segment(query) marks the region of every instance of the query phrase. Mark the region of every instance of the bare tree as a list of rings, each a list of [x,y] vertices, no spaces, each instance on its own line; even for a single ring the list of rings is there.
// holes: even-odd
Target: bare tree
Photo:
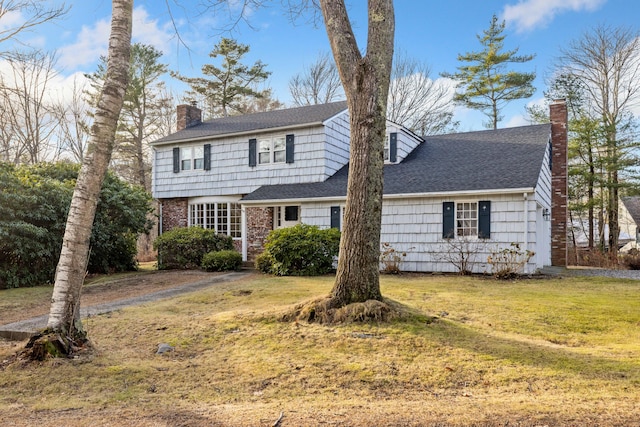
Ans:
[[[68,153],[75,162],[82,163],[90,135],[90,127],[91,117],[89,111],[89,106],[84,97],[84,87],[74,78],[71,99],[58,101],[54,108],[54,113],[58,121],[57,134],[58,143],[63,153]]]
[[[564,48],[558,61],[558,67],[563,74],[570,75],[578,81],[586,95],[591,115],[600,118],[604,133],[605,185],[608,191],[607,211],[609,228],[608,244],[612,260],[617,258],[619,231],[618,204],[620,184],[620,172],[630,166],[626,160],[629,149],[635,146],[635,138],[625,132],[631,128],[629,119],[633,117],[632,110],[640,101],[640,35],[637,31],[621,27],[617,28],[601,25],[590,30]]]
[[[68,12],[69,8],[64,5],[64,3],[59,6],[49,7],[51,2],[46,2],[39,0],[0,0],[0,43],[11,40],[20,42],[19,37],[20,34],[31,30],[38,25],[60,18]],[[0,58],[7,53],[0,48]],[[12,18],[18,16],[23,18],[15,20]]]
[[[52,55],[37,51],[29,53],[13,53],[5,58],[10,71],[0,76],[0,95],[4,108],[2,115],[5,128],[3,139],[9,153],[15,163],[27,163],[34,164],[44,160],[57,158],[59,152],[57,148],[54,136],[57,124],[52,108],[52,101],[48,96],[50,92],[52,80],[55,76],[55,59]]]
[[[441,133],[455,128],[456,124],[452,123],[453,111],[453,95],[443,80],[432,80],[430,76],[431,70],[429,66],[409,57],[403,51],[395,54],[393,66],[387,111],[387,118],[391,121],[402,125],[421,135],[429,135]]]
[[[297,74],[289,80],[289,90],[295,105],[300,106],[322,104],[344,99],[344,94],[341,81],[334,61],[327,53],[321,53],[313,64],[306,66],[302,72]]]
[[[46,335],[33,338],[28,345],[32,348],[32,357],[42,357],[48,353],[69,354],[75,345],[86,344],[86,333],[83,329],[80,314],[80,297],[82,285],[85,277],[89,251],[89,243],[99,195],[108,167],[114,142],[118,119],[123,102],[128,81],[131,40],[133,0],[112,0],[111,32],[108,53],[107,74],[95,112],[90,139],[72,198],[63,240],[63,245],[56,273]]]

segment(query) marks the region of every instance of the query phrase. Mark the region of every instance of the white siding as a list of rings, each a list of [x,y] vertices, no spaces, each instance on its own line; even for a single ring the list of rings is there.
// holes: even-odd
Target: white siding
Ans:
[[[550,148],[548,148],[545,153],[537,183],[535,188],[536,212],[536,229],[537,248],[535,257],[536,269],[551,264],[551,224],[550,220],[544,218],[545,211],[550,213],[551,207],[551,192]]]
[[[394,132],[397,133],[397,163],[402,162],[422,141],[402,127],[391,122],[387,122],[387,138],[389,134]]]
[[[222,140],[201,141],[197,145],[211,144],[211,171],[200,170],[182,171],[173,174],[173,148],[178,145],[155,147],[153,191],[154,197],[160,198],[214,196],[249,193],[263,185],[273,185],[324,181],[333,173],[341,157],[336,155],[331,168],[326,165],[326,141],[327,137],[323,125],[291,131],[240,136]],[[291,132],[295,135],[294,152],[294,163],[260,164],[254,167],[248,167],[248,153],[249,139],[263,137],[283,136]],[[333,146],[339,145],[337,136],[332,136]],[[194,144],[183,144],[179,147],[187,147]]]
[[[325,161],[325,172],[327,177],[331,176],[349,162],[349,158],[350,125],[348,113],[343,113],[326,122],[325,127],[326,141],[324,157]]]
[[[401,265],[402,271],[433,272],[457,272],[456,268],[448,259],[448,255],[455,249],[453,244],[442,238],[442,204],[446,201],[456,201],[477,202],[485,200],[491,200],[491,239],[467,239],[474,255],[472,271],[476,273],[491,273],[491,267],[486,260],[491,254],[510,247],[511,243],[518,243],[524,252],[525,238],[525,202],[527,209],[527,248],[536,253],[537,240],[536,236],[537,222],[536,202],[530,193],[526,202],[523,194],[455,198],[419,198],[399,200],[395,199],[384,199],[383,208],[381,243],[388,243],[396,250],[407,254]],[[334,202],[318,203],[303,203],[301,211],[301,219],[304,223],[326,227],[330,227],[330,207],[345,204]],[[531,273],[539,267],[534,256],[526,267],[526,272]]]

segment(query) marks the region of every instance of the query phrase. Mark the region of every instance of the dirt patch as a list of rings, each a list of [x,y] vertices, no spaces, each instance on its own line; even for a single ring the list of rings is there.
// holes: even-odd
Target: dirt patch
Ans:
[[[83,288],[81,305],[85,307],[144,295],[165,289],[174,288],[209,278],[222,273],[209,273],[202,271],[172,271],[157,271],[133,273],[127,274],[122,277],[112,276],[102,276],[89,279]],[[54,287],[50,287],[50,291],[44,296],[22,305],[0,311],[0,325],[6,324],[48,314],[51,295]]]

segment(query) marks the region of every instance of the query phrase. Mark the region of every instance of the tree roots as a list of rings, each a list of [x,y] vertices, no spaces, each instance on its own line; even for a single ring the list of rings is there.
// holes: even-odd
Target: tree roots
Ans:
[[[61,333],[49,330],[45,330],[31,337],[21,355],[22,359],[34,361],[42,361],[50,357],[70,357],[81,350],[91,349],[91,345],[90,341],[83,337],[74,339]]]
[[[303,321],[311,323],[330,324],[335,324],[359,322],[361,323],[370,322],[386,322],[397,318],[402,317],[404,311],[400,305],[389,300],[382,301],[374,300],[368,300],[364,302],[354,303],[335,308],[335,301],[329,297],[310,301],[297,305],[282,317],[282,321]]]

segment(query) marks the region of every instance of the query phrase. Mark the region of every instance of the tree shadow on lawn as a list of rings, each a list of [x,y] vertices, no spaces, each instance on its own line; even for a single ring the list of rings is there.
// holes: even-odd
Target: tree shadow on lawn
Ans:
[[[625,361],[585,354],[551,343],[537,342],[524,336],[522,340],[499,337],[458,324],[450,320],[439,319],[430,325],[425,331],[430,340],[439,342],[443,347],[462,348],[480,354],[521,365],[525,365],[579,375],[587,379],[630,380],[640,383],[640,359],[635,357]]]

